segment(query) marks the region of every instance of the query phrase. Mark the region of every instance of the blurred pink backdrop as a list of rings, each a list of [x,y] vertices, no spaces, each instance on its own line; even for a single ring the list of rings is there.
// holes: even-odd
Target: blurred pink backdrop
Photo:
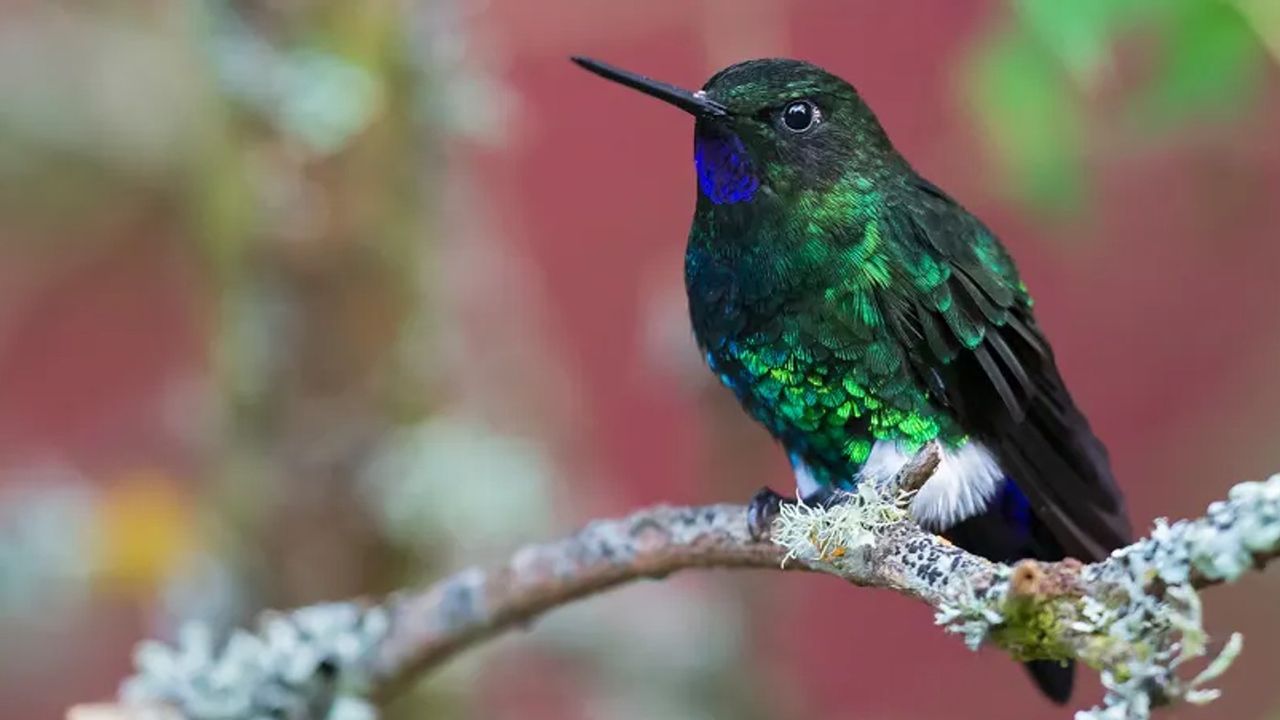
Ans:
[[[783,55],[814,61],[854,82],[915,166],[987,221],[1017,258],[1072,391],[1107,444],[1139,529],[1156,517],[1195,514],[1235,482],[1280,471],[1280,386],[1274,380],[1280,361],[1280,101],[1274,68],[1254,111],[1227,127],[1192,125],[1171,141],[1123,144],[1092,137],[1084,148],[1089,205],[1076,213],[1039,215],[1011,197],[956,87],[966,54],[1008,16],[1003,4],[978,0],[614,2],[494,0],[463,5],[468,59],[501,83],[504,100],[493,117],[475,117],[493,136],[455,139],[445,149],[437,266],[428,281],[451,317],[438,344],[443,404],[468,407],[491,424],[545,447],[563,489],[554,505],[557,531],[646,504],[746,500],[760,485],[792,486],[783,455],[701,368],[684,316],[682,253],[694,200],[689,118],[583,73],[566,60],[580,53],[694,87],[718,67],[745,57]],[[104,486],[147,467],[175,479],[177,494],[196,496],[214,429],[173,408],[211,372],[208,283],[166,209],[131,201],[85,225],[5,228],[0,276],[0,468],[16,468],[53,454]],[[755,678],[753,710],[760,718],[986,718],[1067,717],[1042,702],[1016,666],[996,652],[972,653],[934,626],[927,609],[889,593],[855,589],[825,578],[709,573],[645,595],[676,617],[687,593],[703,593],[738,618],[739,672]],[[104,592],[90,616],[31,637],[26,630],[3,643],[66,646],[40,666],[7,664],[0,702],[18,717],[54,717],[72,701],[106,697],[129,671],[130,645],[154,630],[134,596]],[[1182,708],[1164,717],[1268,717],[1280,703],[1270,679],[1280,659],[1280,626],[1273,620],[1278,582],[1273,571],[1208,594],[1209,627],[1221,637],[1238,628],[1247,636],[1244,658],[1220,682],[1226,697],[1206,711]],[[590,668],[502,641],[482,653],[488,671],[474,717],[593,718],[576,678]],[[93,246],[69,259],[46,251],[67,231],[95,236]],[[1101,693],[1092,672],[1081,672],[1075,706],[1094,702]]]

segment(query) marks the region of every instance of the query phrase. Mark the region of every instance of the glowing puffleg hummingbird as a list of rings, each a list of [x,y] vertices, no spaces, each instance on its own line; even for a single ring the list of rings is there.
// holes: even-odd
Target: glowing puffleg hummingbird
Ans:
[[[918,174],[894,148],[876,116],[849,83],[809,63],[784,59],[747,60],[718,72],[695,93],[587,59],[573,58],[585,69],[681,108],[695,117],[694,150],[698,196],[684,264],[693,332],[710,368],[785,448],[794,469],[799,495],[809,502],[822,501],[835,489],[887,478],[927,442],[937,440],[944,449],[938,471],[920,490],[911,509],[914,519],[971,552],[1003,562],[1024,558],[1098,560],[1129,541],[1130,530],[1105,450],[1070,397],[1032,312],[1032,302],[1008,253],[988,229],[947,194]],[[1044,694],[1065,703],[1074,682],[1071,664],[1036,661],[1027,666]],[[782,498],[766,488],[752,502],[757,531],[766,526]]]

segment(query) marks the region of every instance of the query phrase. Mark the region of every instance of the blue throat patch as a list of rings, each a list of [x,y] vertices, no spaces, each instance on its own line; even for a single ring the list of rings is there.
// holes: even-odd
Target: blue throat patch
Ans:
[[[715,204],[732,204],[751,200],[760,186],[744,146],[738,135],[726,134],[700,135],[695,138],[695,149],[694,156],[700,190]]]

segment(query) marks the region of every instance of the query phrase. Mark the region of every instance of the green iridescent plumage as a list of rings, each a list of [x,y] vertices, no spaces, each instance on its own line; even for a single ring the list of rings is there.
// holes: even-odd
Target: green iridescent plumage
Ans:
[[[936,347],[940,362],[949,362],[961,348],[971,350],[983,342],[988,327],[1005,325],[1009,308],[1029,309],[1030,302],[1010,260],[976,220],[965,229],[971,240],[954,248],[951,258],[926,242],[927,225],[945,216],[950,201],[883,165],[869,170],[851,169],[827,188],[805,188],[781,211],[755,221],[750,245],[725,244],[722,216],[736,211],[703,199],[696,214],[687,257],[686,274],[695,329],[714,370],[736,392],[749,411],[807,463],[822,483],[852,482],[877,440],[897,441],[909,451],[935,438],[956,446],[968,435],[918,374],[917,352],[903,341],[903,323],[920,323],[919,344]],[[968,297],[970,285],[956,279],[959,265],[993,296]]]

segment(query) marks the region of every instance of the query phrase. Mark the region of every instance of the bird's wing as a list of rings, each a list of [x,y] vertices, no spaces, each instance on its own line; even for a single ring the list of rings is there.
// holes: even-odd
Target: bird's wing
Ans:
[[[907,195],[887,203],[885,225],[904,249],[907,281],[917,283],[916,292],[887,295],[882,303],[887,321],[901,342],[916,378],[950,411],[965,432],[978,439],[994,453],[1002,469],[1028,498],[1036,517],[1045,524],[1065,555],[1088,561],[1104,558],[1112,549],[1129,543],[1130,531],[1122,499],[1111,474],[1107,453],[1067,391],[1048,345],[1032,315],[1031,302],[1008,255],[982,223],[926,180],[914,178]]]

